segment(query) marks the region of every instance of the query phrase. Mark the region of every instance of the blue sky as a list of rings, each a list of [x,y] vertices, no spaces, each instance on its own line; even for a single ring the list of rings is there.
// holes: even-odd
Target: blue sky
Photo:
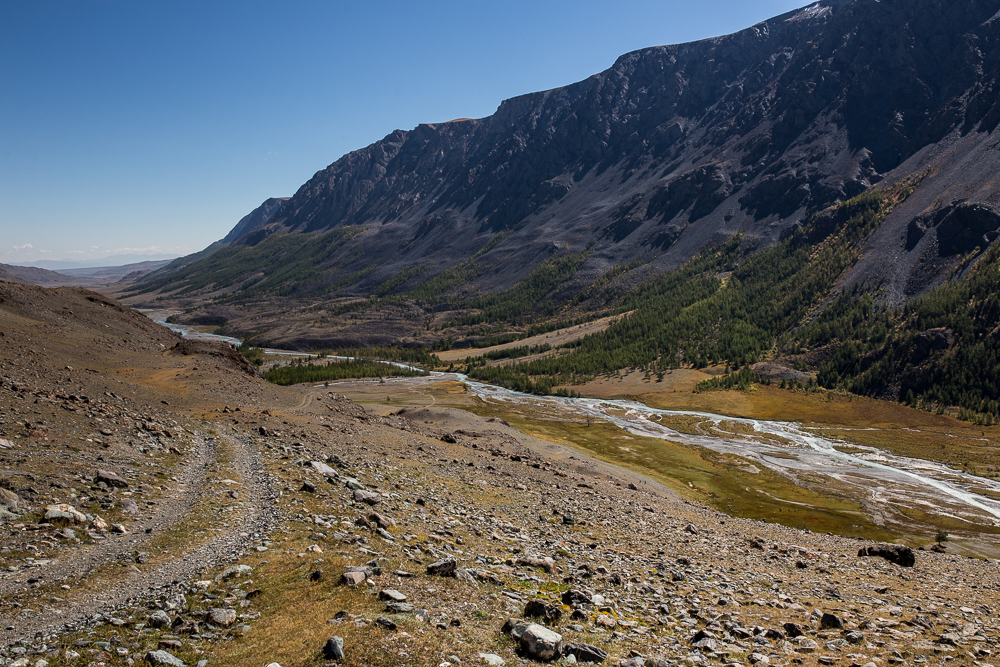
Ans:
[[[90,260],[112,255],[177,255],[195,251],[224,236],[240,218],[269,196],[290,196],[306,179],[344,154],[419,123],[490,115],[504,98],[572,83],[609,67],[619,55],[642,47],[683,42],[729,33],[806,4],[798,0],[659,0],[542,0],[495,3],[443,2],[241,2],[4,0],[0,12],[0,263],[27,263],[39,260]]]

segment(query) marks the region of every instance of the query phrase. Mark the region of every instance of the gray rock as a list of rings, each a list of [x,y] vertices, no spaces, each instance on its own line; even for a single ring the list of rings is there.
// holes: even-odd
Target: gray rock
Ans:
[[[374,507],[381,502],[381,497],[379,493],[358,489],[353,492],[353,497],[356,502],[362,502]]]
[[[336,636],[332,636],[326,643],[323,649],[324,658],[332,660],[340,660],[344,658],[344,641],[342,637]]]
[[[224,627],[229,627],[236,621],[237,615],[235,610],[224,608],[211,608],[206,619],[212,624]]]
[[[110,487],[122,488],[126,488],[129,486],[128,482],[112,471],[100,470],[96,473],[95,482],[100,483],[102,482]]]
[[[427,574],[441,576],[450,576],[454,575],[457,565],[457,560],[453,557],[446,557],[427,566]]]
[[[478,656],[484,663],[493,667],[502,667],[507,664],[501,657],[495,654],[487,653],[479,653]]]
[[[595,646],[589,644],[574,642],[565,645],[562,651],[563,656],[572,655],[576,660],[581,662],[600,663],[607,659],[607,652]]]
[[[12,511],[17,511],[19,504],[19,497],[16,493],[0,487],[0,507],[4,507]]]
[[[405,595],[394,589],[384,589],[379,592],[379,599],[383,601],[405,602],[408,599]]]
[[[172,621],[168,614],[161,610],[154,611],[149,617],[148,621],[151,626],[155,628],[160,628],[169,627]]]
[[[367,577],[364,572],[350,571],[342,574],[341,580],[343,584],[353,588],[364,582]]]
[[[146,662],[153,665],[164,665],[172,667],[186,667],[186,664],[174,656],[163,650],[158,650],[147,653],[145,657]]]
[[[520,638],[521,645],[527,654],[541,661],[550,661],[561,655],[563,647],[563,639],[561,635],[543,626],[532,623],[525,628]]]

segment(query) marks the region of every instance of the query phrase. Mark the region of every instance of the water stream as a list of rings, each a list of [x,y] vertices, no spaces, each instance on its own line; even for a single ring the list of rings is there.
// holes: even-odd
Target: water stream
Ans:
[[[604,420],[631,434],[699,446],[721,453],[736,455],[786,476],[802,486],[815,487],[818,479],[835,480],[839,487],[853,489],[848,495],[862,502],[866,512],[879,524],[883,513],[898,515],[893,506],[918,508],[926,512],[956,518],[977,524],[1000,526],[1000,482],[968,474],[936,462],[893,455],[881,450],[826,438],[795,423],[732,417],[700,412],[656,409],[634,401],[530,395],[475,381],[462,374],[434,372],[431,380],[455,379],[466,384],[481,400],[501,402],[553,411],[574,419],[596,418]],[[241,343],[236,339],[200,332],[188,326],[165,322],[171,311],[146,312],[156,321],[187,337]],[[696,425],[697,435],[678,431],[660,422],[666,418],[681,418]],[[303,356],[307,354],[267,349],[266,353]],[[420,382],[428,378],[393,378],[393,382]],[[835,447],[848,445],[852,453],[840,451]]]

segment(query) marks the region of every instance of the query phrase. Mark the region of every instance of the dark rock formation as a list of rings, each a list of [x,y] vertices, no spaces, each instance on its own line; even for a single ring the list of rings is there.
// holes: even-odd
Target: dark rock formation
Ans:
[[[316,233],[350,226],[366,230],[316,262],[323,281],[357,293],[370,293],[408,267],[421,266],[416,278],[394,282],[392,290],[408,289],[484,249],[477,261],[483,270],[454,290],[494,290],[517,282],[548,257],[589,247],[594,251],[577,276],[580,287],[612,266],[641,256],[661,271],[681,265],[706,244],[743,231],[749,243],[765,247],[811,213],[864,191],[885,177],[891,180],[934,167],[911,200],[924,203],[874,239],[850,282],[892,282],[888,300],[902,299],[952,275],[949,261],[928,262],[922,248],[933,226],[941,255],[950,256],[993,239],[998,234],[1000,201],[993,201],[998,153],[988,136],[1000,123],[1000,28],[998,0],[824,0],[734,34],[687,44],[649,48],[624,55],[609,69],[573,85],[505,100],[488,118],[421,125],[410,131],[399,130],[319,171],[288,200],[269,200],[241,221],[225,240],[253,246],[274,233]],[[497,233],[507,230],[502,242],[484,248]]]
[[[915,564],[915,555],[912,549],[906,546],[886,544],[882,544],[859,549],[859,557],[881,557],[890,562],[903,567],[913,567]]]

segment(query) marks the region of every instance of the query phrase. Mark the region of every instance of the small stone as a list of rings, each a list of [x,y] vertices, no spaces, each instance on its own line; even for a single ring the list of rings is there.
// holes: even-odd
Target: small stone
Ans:
[[[237,615],[235,610],[224,608],[213,608],[209,611],[207,619],[212,624],[224,627],[228,627],[236,621]]]
[[[383,601],[405,602],[408,598],[398,591],[393,589],[383,589],[379,594],[379,599]]]
[[[113,472],[104,470],[99,470],[95,477],[95,483],[103,483],[110,487],[122,488],[126,488],[129,486],[128,482]]]
[[[479,653],[478,656],[486,665],[490,665],[492,667],[503,667],[507,663],[500,656],[490,653]]]
[[[172,621],[168,614],[161,610],[154,611],[149,617],[148,621],[151,626],[155,628],[160,628],[169,627]]]
[[[343,573],[341,578],[343,583],[353,588],[359,585],[367,578],[365,572],[352,571]]]
[[[147,653],[145,657],[146,662],[153,665],[165,665],[169,667],[186,667],[186,664],[168,652],[163,650],[158,650]]]
[[[340,660],[344,658],[344,641],[342,637],[336,636],[332,636],[326,643],[323,650],[324,657],[331,660]]]
[[[391,630],[396,630],[398,625],[390,619],[383,617],[378,617],[375,622],[378,625],[386,629]]]

